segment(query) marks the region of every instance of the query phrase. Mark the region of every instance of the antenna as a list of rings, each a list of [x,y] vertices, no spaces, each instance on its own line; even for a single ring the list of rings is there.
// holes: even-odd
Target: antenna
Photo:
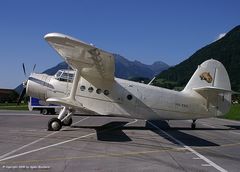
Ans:
[[[146,85],[151,85],[151,84],[155,79],[157,77],[155,77]]]

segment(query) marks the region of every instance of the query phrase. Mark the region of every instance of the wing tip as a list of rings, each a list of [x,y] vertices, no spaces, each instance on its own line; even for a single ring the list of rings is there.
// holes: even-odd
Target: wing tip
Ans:
[[[80,43],[85,44],[89,46],[91,46],[91,45],[83,41],[79,40],[75,38],[61,33],[53,32],[54,33],[49,33],[44,36],[44,39],[49,42],[53,41],[54,40],[69,39],[67,40],[75,41]]]
[[[68,36],[60,33],[52,32],[54,33],[49,33],[44,36],[44,39],[47,40],[51,39],[52,38],[65,38],[70,36]]]

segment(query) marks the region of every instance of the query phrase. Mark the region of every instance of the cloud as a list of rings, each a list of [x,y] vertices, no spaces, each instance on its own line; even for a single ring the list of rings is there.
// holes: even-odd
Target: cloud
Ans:
[[[227,34],[225,33],[220,33],[217,38],[216,40],[218,40],[222,38]]]

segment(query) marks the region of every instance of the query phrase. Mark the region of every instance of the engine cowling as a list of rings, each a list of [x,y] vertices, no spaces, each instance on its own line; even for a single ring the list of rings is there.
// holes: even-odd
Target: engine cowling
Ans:
[[[53,85],[50,84],[51,76],[44,74],[40,74],[32,73],[29,77],[28,82],[27,80],[26,90],[26,94],[32,97],[38,98],[42,100],[46,100],[47,98],[47,90],[50,89],[54,89]]]

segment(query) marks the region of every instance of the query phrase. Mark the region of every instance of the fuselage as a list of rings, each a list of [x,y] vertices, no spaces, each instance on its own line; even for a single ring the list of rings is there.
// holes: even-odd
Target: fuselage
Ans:
[[[95,112],[101,115],[106,115],[121,116],[131,118],[149,120],[157,120],[162,119],[166,120],[181,119],[192,119],[205,118],[218,115],[216,106],[208,105],[207,100],[197,93],[187,94],[184,91],[180,92],[166,89],[144,84],[116,78],[113,80],[103,81],[97,78],[91,78],[87,80],[81,77],[78,84],[77,91],[75,99],[82,104],[84,108]],[[50,76],[45,74],[32,74],[29,78],[27,85],[27,95],[45,100],[52,97],[61,98],[69,96],[72,86],[72,82],[61,81],[54,76]]]

